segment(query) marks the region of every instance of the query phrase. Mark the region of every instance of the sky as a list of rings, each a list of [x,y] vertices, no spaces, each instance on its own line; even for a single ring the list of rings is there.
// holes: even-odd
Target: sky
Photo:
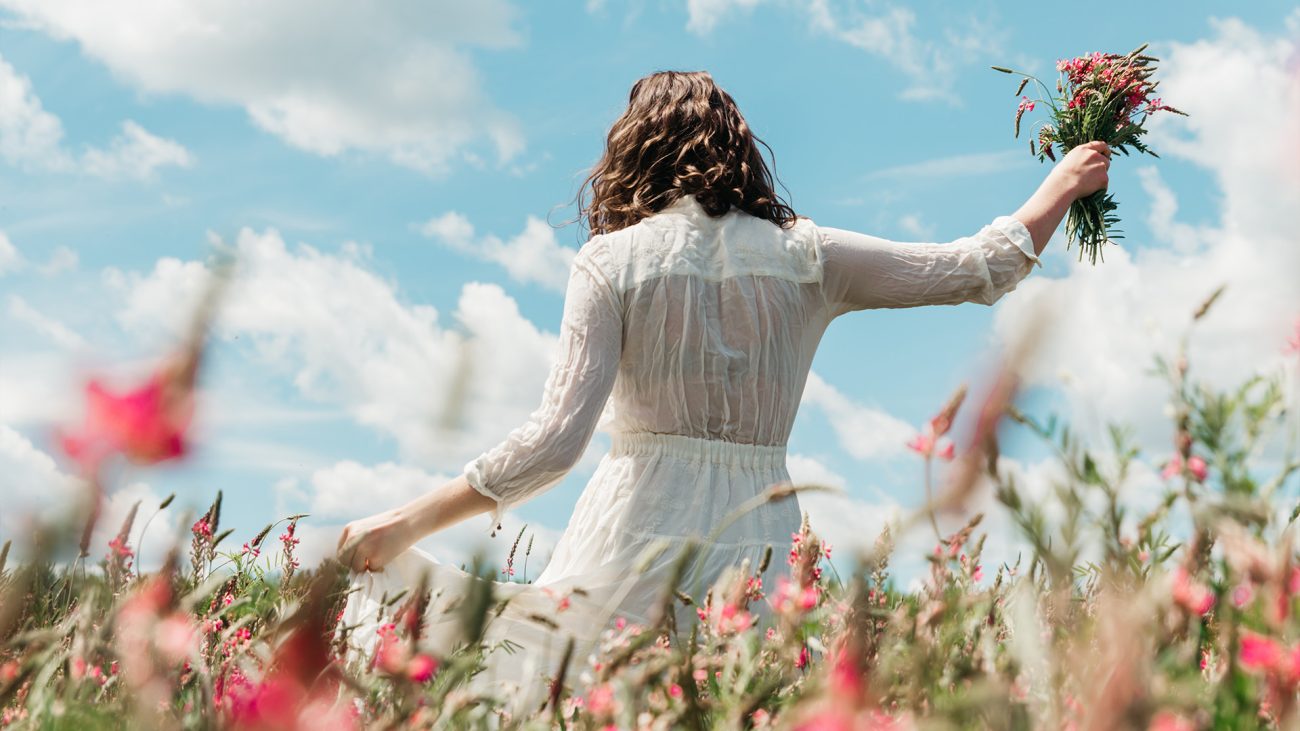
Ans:
[[[171,492],[178,502],[151,527],[153,543],[223,491],[226,524],[243,540],[269,522],[301,511],[304,560],[328,555],[342,525],[435,489],[518,426],[538,404],[556,343],[567,265],[582,240],[573,199],[636,79],[657,70],[709,70],[772,150],[782,192],[797,212],[819,223],[900,241],[951,242],[1020,207],[1049,173],[1012,134],[1015,80],[989,68],[1007,65],[1052,79],[1056,60],[1096,50],[1125,52],[1145,42],[1161,60],[1162,97],[1191,116],[1154,116],[1149,141],[1162,158],[1116,156],[1110,172],[1126,235],[1095,268],[1065,249],[1063,225],[1030,277],[996,303],[855,312],[832,324],[817,355],[788,449],[792,478],[841,489],[800,498],[812,524],[844,558],[923,497],[921,460],[904,445],[961,383],[975,383],[1036,310],[1058,307],[1048,340],[1025,376],[1025,410],[1062,416],[1100,446],[1107,422],[1132,424],[1147,464],[1126,483],[1126,498],[1139,507],[1160,499],[1159,469],[1172,448],[1165,386],[1146,369],[1156,354],[1172,354],[1194,307],[1221,283],[1229,288],[1191,341],[1193,374],[1220,385],[1291,367],[1282,347],[1300,313],[1300,9],[1293,3],[1147,2],[1092,17],[1054,4],[747,0],[570,3],[306,0],[171,3],[165,0],[0,0],[0,444],[1,536],[22,536],[29,517],[65,509],[77,488],[50,435],[77,418],[85,375],[102,372],[129,384],[177,341],[219,245],[236,249],[242,270],[216,323],[189,460],[114,473],[98,550],[134,501],[148,514]],[[599,432],[578,467],[553,489],[510,512],[497,539],[480,515],[420,543],[450,564],[481,548],[500,561],[523,525],[533,533],[536,576],[609,441]],[[1003,428],[1002,460],[1032,495],[1045,496],[1058,469],[1024,429]],[[985,490],[991,560],[1012,560],[1023,547]],[[930,538],[914,536],[899,560],[914,573]],[[455,413],[452,383],[468,367],[464,406]]]

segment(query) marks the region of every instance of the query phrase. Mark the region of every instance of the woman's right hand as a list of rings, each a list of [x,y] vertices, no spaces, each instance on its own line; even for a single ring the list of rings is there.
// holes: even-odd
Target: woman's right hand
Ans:
[[[1110,162],[1111,150],[1105,142],[1095,141],[1076,146],[1071,149],[1052,170],[1049,176],[1055,176],[1074,198],[1082,198],[1104,189],[1108,186],[1108,170]]]

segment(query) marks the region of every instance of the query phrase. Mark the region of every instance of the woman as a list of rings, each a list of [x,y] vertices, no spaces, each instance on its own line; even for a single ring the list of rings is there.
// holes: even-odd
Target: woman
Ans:
[[[438,621],[438,607],[453,599],[466,574],[410,547],[425,535],[486,511],[497,528],[501,514],[555,485],[579,460],[612,393],[611,449],[595,469],[546,568],[531,585],[497,583],[496,594],[511,601],[490,628],[489,639],[506,638],[528,650],[523,656],[493,652],[486,676],[517,682],[525,692],[514,695],[526,711],[544,689],[534,673],[556,674],[566,634],[577,642],[567,677],[576,678],[601,631],[616,617],[645,623],[656,606],[672,563],[689,539],[710,537],[679,586],[699,598],[723,570],[749,560],[756,567],[767,545],[775,552],[763,582],[771,588],[802,517],[795,494],[754,506],[724,527],[724,519],[773,484],[789,482],[784,450],[816,346],[831,319],[854,310],[974,302],[991,305],[1027,275],[1073,200],[1106,187],[1110,150],[1101,142],[1071,150],[1013,216],[999,216],[975,234],[947,244],[897,243],[855,232],[815,225],[778,198],[755,138],[731,97],[704,72],[658,72],[634,83],[627,109],[611,128],[603,156],[587,179],[593,198],[581,211],[593,235],[576,255],[568,283],[557,358],[540,407],[500,444],[468,463],[462,476],[411,503],[347,525],[340,539],[340,558],[360,573],[347,621],[364,623],[357,636],[367,643],[381,596],[415,585],[426,572],[436,596],[426,637],[435,644],[455,637],[454,621]],[[556,633],[528,616],[546,615],[561,626]]]

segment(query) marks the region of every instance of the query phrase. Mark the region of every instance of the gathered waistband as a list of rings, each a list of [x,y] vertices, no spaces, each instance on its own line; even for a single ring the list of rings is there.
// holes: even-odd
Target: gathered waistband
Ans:
[[[760,468],[777,468],[786,466],[786,445],[762,445],[748,444],[680,435],[645,432],[613,432],[610,456],[637,455],[665,455],[688,460]]]

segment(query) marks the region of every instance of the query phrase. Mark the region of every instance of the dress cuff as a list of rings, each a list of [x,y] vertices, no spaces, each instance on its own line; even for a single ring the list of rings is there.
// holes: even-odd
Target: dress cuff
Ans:
[[[1025,225],[1013,216],[999,216],[992,222],[993,226],[997,227],[1035,264],[1041,268],[1042,264],[1039,257],[1035,252],[1031,235]]]
[[[473,489],[481,494],[494,500],[495,504],[489,515],[490,520],[489,533],[494,537],[503,515],[504,505],[504,500],[489,490],[484,486],[480,462],[482,457],[471,460],[464,467],[464,473],[468,482]]]

